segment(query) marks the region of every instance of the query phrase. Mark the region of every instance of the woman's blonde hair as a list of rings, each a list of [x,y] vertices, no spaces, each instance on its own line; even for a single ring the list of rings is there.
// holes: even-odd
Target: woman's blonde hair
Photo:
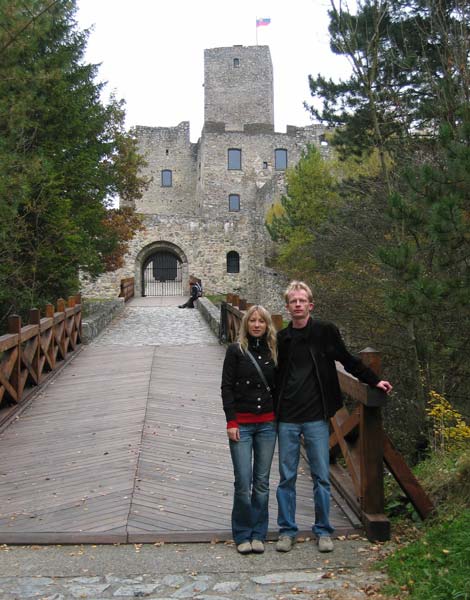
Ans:
[[[264,320],[267,326],[266,333],[266,339],[268,347],[271,353],[272,358],[277,366],[277,334],[270,314],[262,305],[253,305],[244,313],[238,334],[238,341],[241,351],[245,353],[248,349],[248,322],[252,315],[257,311],[262,320]]]

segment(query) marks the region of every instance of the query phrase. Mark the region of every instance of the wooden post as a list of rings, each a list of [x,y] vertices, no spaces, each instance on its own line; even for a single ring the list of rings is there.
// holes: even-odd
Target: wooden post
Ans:
[[[240,299],[239,300],[239,295],[235,294],[233,294],[232,297],[232,305],[236,307],[239,307],[239,303]]]
[[[65,312],[66,308],[66,304],[64,299],[61,298],[57,300],[57,312],[63,313],[63,318],[62,323],[60,327],[60,339],[57,340],[61,350],[62,359],[65,359],[67,354],[68,347],[67,325]]]
[[[56,349],[57,345],[55,334],[55,326],[53,321],[52,323],[51,332],[51,336],[48,353],[49,355],[49,360],[50,368],[54,369],[56,365],[56,357],[57,353]],[[45,310],[45,314],[47,318],[54,320],[54,314],[55,312],[54,305],[50,304],[46,304]]]
[[[16,351],[16,356],[10,378],[10,382],[16,394],[16,403],[20,403],[22,395],[21,374],[21,317],[18,315],[11,315],[8,320],[8,333],[13,334],[17,334],[18,337]]]
[[[278,314],[274,314],[276,315],[272,315],[272,319],[274,326],[277,331],[280,331],[283,327],[283,319],[282,315]]]
[[[76,316],[76,323],[78,324],[77,329],[78,337],[77,342],[81,344],[82,338],[82,314],[83,316],[82,307],[82,298],[80,293],[75,295],[75,302],[80,308],[79,312]]]
[[[37,333],[37,342],[36,347],[32,361],[33,370],[35,371],[37,380],[37,384],[39,385],[41,378],[41,340],[40,317],[40,313],[39,309],[34,308],[30,309],[29,318],[29,323],[37,325],[38,328]]]
[[[364,517],[364,523],[369,539],[382,540],[390,539],[390,523],[384,516],[384,495],[383,462],[384,435],[382,423],[381,407],[374,407],[361,404],[359,408],[360,430],[359,444],[360,452],[360,502]],[[380,377],[381,369],[381,355],[370,347],[359,353],[364,363]]]
[[[381,377],[382,369],[382,362],[381,353],[372,348],[368,347],[363,349],[359,354],[363,363],[367,366],[379,377]]]

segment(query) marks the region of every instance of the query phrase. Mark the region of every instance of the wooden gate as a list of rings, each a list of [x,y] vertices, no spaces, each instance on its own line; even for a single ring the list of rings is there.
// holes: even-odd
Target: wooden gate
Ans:
[[[168,251],[161,251],[150,256],[144,264],[143,273],[143,283],[142,288],[143,292],[143,296],[183,296],[182,273],[182,264],[176,255]]]

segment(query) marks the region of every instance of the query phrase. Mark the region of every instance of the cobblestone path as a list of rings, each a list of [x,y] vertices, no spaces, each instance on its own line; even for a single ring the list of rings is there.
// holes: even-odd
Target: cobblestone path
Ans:
[[[182,599],[205,600],[361,600],[383,598],[376,592],[385,579],[383,573],[368,569],[368,562],[377,555],[378,548],[361,539],[336,541],[335,551],[327,556],[319,554],[313,541],[300,542],[288,555],[275,552],[273,543],[268,544],[264,555],[239,556],[231,544],[183,544],[104,546],[64,546],[0,547],[0,599],[5,600],[19,600],[38,598],[42,600],[109,599],[146,598],[150,600],[170,600]]]
[[[93,344],[102,345],[122,345],[131,346],[154,345],[183,345],[207,343],[217,343],[217,340],[204,319],[197,309],[179,309],[178,304],[185,300],[175,297],[169,297],[166,301],[167,305],[155,306],[156,299],[150,298],[137,299],[126,306],[123,313],[113,321],[107,329],[91,343]]]

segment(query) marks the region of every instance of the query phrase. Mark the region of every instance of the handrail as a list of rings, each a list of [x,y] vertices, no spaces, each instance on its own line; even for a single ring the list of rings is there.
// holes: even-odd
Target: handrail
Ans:
[[[75,351],[81,343],[82,333],[82,310],[81,295],[69,297],[67,302],[61,298],[57,302],[57,311],[52,304],[46,305],[45,317],[41,317],[40,311],[34,307],[29,314],[29,324],[23,326],[20,315],[11,315],[8,320],[8,333],[0,336],[0,424],[4,422],[30,394],[35,386],[39,385]]]
[[[123,297],[125,302],[126,302],[135,296],[135,281],[134,277],[129,277],[121,279],[120,284],[120,292],[119,297]]]
[[[382,391],[364,384],[345,371],[341,363],[335,363],[341,390],[353,404],[351,412],[344,406],[330,419],[331,431],[329,444],[330,448],[331,476],[332,481],[349,506],[363,524],[368,538],[372,541],[384,541],[390,539],[390,523],[385,514],[383,464],[384,462],[414,506],[420,516],[424,519],[432,512],[434,507],[400,454],[393,446],[392,442],[383,429],[381,410],[386,403],[387,395]],[[243,312],[252,305],[235,295],[227,294],[227,301],[221,303],[221,323],[219,335],[220,340],[226,343],[236,341]],[[382,368],[380,353],[371,348],[367,348],[359,353],[363,362],[379,376]],[[273,320],[278,330],[282,328],[282,315],[274,315]],[[337,460],[342,455],[345,466],[341,465]]]

